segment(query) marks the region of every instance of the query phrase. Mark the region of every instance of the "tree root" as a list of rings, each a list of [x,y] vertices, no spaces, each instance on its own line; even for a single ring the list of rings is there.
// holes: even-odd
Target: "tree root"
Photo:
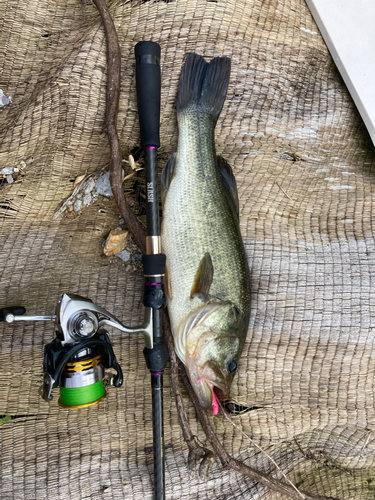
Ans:
[[[179,369],[185,371],[178,358],[174,349],[174,343],[167,312],[163,310],[163,331],[165,340],[168,348],[171,365],[171,381],[172,387],[175,397],[180,426],[182,430],[184,440],[189,448],[188,465],[191,470],[196,464],[200,462],[199,473],[208,477],[210,467],[216,461],[216,455],[210,450],[199,443],[196,436],[192,433],[184,406],[179,384]]]
[[[243,474],[275,491],[285,494],[291,499],[318,500],[336,500],[328,497],[313,496],[305,492],[300,492],[292,487],[292,486],[261,472],[231,457],[225,450],[218,439],[212,427],[205,410],[201,407],[194,391],[187,376],[184,366],[177,357],[174,348],[173,338],[167,314],[166,311],[163,316],[163,330],[170,356],[171,366],[171,379],[173,391],[175,395],[180,425],[182,429],[184,439],[189,449],[189,457],[188,462],[191,466],[194,460],[201,460],[200,469],[200,473],[204,473],[207,477],[209,469],[213,464],[217,455],[223,465],[231,468]],[[179,371],[181,372],[184,385],[194,405],[198,419],[214,451],[214,453],[198,443],[195,437],[192,433],[189,425],[180,390],[178,378]]]
[[[110,181],[111,187],[115,200],[125,224],[130,231],[135,242],[138,246],[143,254],[146,252],[145,233],[141,224],[130,208],[129,203],[125,201],[122,185],[122,160],[120,144],[117,131],[117,119],[119,103],[121,70],[121,53],[116,30],[105,0],[92,0],[99,12],[103,23],[106,36],[107,48],[107,75],[106,108],[105,125],[102,133],[108,135],[108,139],[110,147]]]

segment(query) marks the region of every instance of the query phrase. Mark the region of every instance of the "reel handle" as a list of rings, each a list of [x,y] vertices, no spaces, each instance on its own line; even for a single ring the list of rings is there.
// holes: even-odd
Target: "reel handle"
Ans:
[[[11,306],[13,307],[8,307],[0,309],[0,322],[6,321],[7,322],[12,322],[14,317],[17,316],[21,316],[25,314],[26,310],[24,307],[20,306]],[[11,319],[11,321],[8,321],[7,318]]]
[[[157,43],[149,41],[140,41],[135,47],[136,69],[136,85],[137,89],[141,144],[142,149],[149,148],[160,148],[160,138],[159,134],[160,124],[161,77],[160,64],[160,58],[161,52],[160,47]]]

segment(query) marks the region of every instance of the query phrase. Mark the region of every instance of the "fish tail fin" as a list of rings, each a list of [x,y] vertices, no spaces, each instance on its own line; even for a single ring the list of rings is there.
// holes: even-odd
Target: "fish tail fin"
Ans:
[[[216,57],[207,63],[202,56],[194,53],[189,53],[187,57],[181,73],[179,84],[177,100],[177,118],[186,111],[193,110],[210,114],[216,123],[219,116],[225,100],[230,76],[231,60],[227,57]]]

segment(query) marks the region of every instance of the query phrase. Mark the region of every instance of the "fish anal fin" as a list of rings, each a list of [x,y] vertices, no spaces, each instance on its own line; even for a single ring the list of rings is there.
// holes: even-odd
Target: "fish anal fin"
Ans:
[[[193,300],[194,297],[199,297],[206,301],[208,300],[209,296],[209,292],[213,279],[214,270],[210,254],[207,251],[204,256],[200,262],[194,278],[193,287],[192,285],[190,296]]]
[[[175,174],[175,170],[177,163],[177,153],[173,153],[168,159],[163,169],[161,176],[161,194],[162,200],[164,203],[169,188],[172,180]]]
[[[233,171],[231,167],[227,161],[221,156],[217,156],[217,165],[220,175],[221,180],[227,195],[230,206],[237,218],[239,217],[239,204],[238,197],[236,180],[234,176]]]

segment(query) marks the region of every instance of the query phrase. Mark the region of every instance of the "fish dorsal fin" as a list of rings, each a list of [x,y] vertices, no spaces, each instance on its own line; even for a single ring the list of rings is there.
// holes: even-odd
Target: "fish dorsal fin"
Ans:
[[[208,295],[213,279],[214,270],[210,254],[207,251],[204,256],[200,262],[194,278],[194,280],[190,295],[191,298],[198,297],[202,298],[205,301],[207,301],[209,297]]]
[[[227,194],[228,200],[233,211],[237,218],[239,217],[239,205],[237,189],[236,180],[234,176],[233,171],[231,167],[227,161],[221,156],[217,156],[217,165],[220,175],[221,180]]]
[[[169,188],[173,177],[175,172],[175,168],[177,163],[177,153],[173,153],[168,159],[163,169],[161,177],[161,192],[162,200],[164,203]]]

